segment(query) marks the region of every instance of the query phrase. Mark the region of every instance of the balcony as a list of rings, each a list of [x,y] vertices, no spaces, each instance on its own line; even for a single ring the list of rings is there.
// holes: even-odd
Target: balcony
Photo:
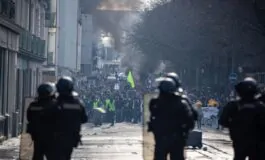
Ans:
[[[17,24],[15,22],[16,9],[15,4],[12,0],[0,0],[0,25],[4,26],[10,30],[11,30],[16,33],[20,34],[23,31],[21,27]]]
[[[5,17],[13,21],[15,20],[16,11],[15,7],[15,3],[11,0],[0,0],[0,14]]]
[[[28,31],[25,30],[21,33],[20,38],[20,51],[22,51],[22,54],[26,55],[32,58],[34,58],[38,60],[44,61],[45,59],[45,40],[41,40],[40,38],[35,36],[28,32]]]

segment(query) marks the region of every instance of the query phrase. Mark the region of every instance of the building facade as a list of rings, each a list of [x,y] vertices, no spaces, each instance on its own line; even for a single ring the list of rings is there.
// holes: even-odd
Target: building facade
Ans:
[[[42,74],[43,81],[56,81],[57,77],[57,55],[58,41],[57,22],[57,13],[58,15],[57,6],[58,0],[49,0],[49,1],[46,12],[46,26],[48,30],[47,50],[47,60],[44,66]]]
[[[79,0],[58,0],[57,5],[57,13],[58,11],[57,18],[57,25],[58,39],[57,66],[60,68],[67,68],[73,70],[78,71],[80,67],[78,64],[80,62],[81,56],[78,55],[78,43],[81,43],[77,40],[79,39],[79,34],[78,34],[80,27],[81,23],[80,18],[80,13]]]
[[[0,53],[1,51],[0,60],[1,69],[0,76],[0,137],[3,136],[8,138],[13,136],[17,136],[21,127],[24,107],[23,108],[24,97],[31,97],[35,96],[36,88],[41,81],[41,73],[42,65],[46,58],[46,48],[45,50],[47,35],[47,30],[45,27],[45,11],[47,4],[47,0],[0,0],[0,32],[1,42]]]

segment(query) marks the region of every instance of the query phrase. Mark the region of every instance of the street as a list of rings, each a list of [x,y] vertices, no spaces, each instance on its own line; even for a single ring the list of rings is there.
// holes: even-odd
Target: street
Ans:
[[[111,160],[142,160],[143,154],[146,160],[151,160],[153,152],[153,144],[149,146],[145,144],[152,141],[151,139],[147,140],[142,138],[142,127],[137,124],[133,124],[121,123],[114,126],[115,127],[111,127],[107,124],[105,124],[101,127],[94,127],[90,124],[84,124],[82,133],[83,135],[82,142],[83,140],[83,145],[81,145],[74,151],[72,160],[102,160],[106,159]],[[228,135],[219,131],[209,130],[204,129],[203,137],[203,141],[204,147],[207,147],[207,150],[199,149],[194,150],[190,149],[186,149],[186,156],[188,160],[212,160],[210,159],[219,160],[228,160],[232,159],[233,152],[231,146],[231,142],[229,139]],[[3,145],[0,145],[0,160],[17,159],[19,150],[18,146],[19,140],[18,138],[14,138],[4,142]],[[144,141],[145,151],[142,150],[143,146]]]
[[[203,148],[201,149],[193,149],[188,147],[186,150],[186,159],[189,160],[231,160],[233,156],[233,151],[231,146],[231,142],[228,135],[227,134],[220,131],[211,130],[209,129],[203,128]],[[154,145],[152,134],[145,132],[144,133],[144,154],[145,160],[152,160],[153,158],[153,143]]]

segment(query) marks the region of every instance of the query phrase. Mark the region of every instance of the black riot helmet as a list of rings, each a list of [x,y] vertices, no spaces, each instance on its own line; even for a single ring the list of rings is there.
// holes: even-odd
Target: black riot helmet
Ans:
[[[71,77],[65,76],[63,77],[61,77],[58,81],[56,85],[57,90],[59,94],[67,95],[71,94],[74,89],[74,83]]]
[[[173,72],[170,72],[166,74],[165,77],[167,77],[173,79],[176,85],[176,88],[179,88],[181,86],[181,82],[179,77],[177,73]]]
[[[38,97],[38,98],[42,98],[40,99],[44,98],[53,97],[55,95],[56,89],[55,84],[53,83],[48,82],[46,83],[40,84],[37,89]]]
[[[160,78],[156,80],[159,82],[158,88],[161,94],[162,93],[174,93],[176,90],[176,84],[174,80],[170,78],[164,77]]]
[[[258,85],[255,79],[250,77],[245,78],[243,81],[242,81],[238,83],[235,87],[235,89],[237,93],[240,96],[238,97],[245,98],[254,98],[258,93],[259,92]]]

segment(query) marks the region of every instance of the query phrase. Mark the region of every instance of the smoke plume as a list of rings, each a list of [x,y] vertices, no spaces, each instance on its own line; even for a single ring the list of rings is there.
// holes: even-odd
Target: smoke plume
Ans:
[[[103,31],[111,34],[115,42],[115,49],[123,54],[122,57],[123,57],[122,62],[123,66],[130,68],[133,68],[135,77],[138,79],[140,74],[141,77],[147,72],[153,71],[153,65],[150,65],[150,67],[143,68],[138,64],[145,63],[145,65],[148,58],[145,57],[138,51],[132,46],[127,44],[124,40],[132,31],[134,26],[140,19],[140,12],[145,6],[145,2],[148,0],[81,0],[82,13],[92,14],[93,17],[94,33],[98,35]]]

